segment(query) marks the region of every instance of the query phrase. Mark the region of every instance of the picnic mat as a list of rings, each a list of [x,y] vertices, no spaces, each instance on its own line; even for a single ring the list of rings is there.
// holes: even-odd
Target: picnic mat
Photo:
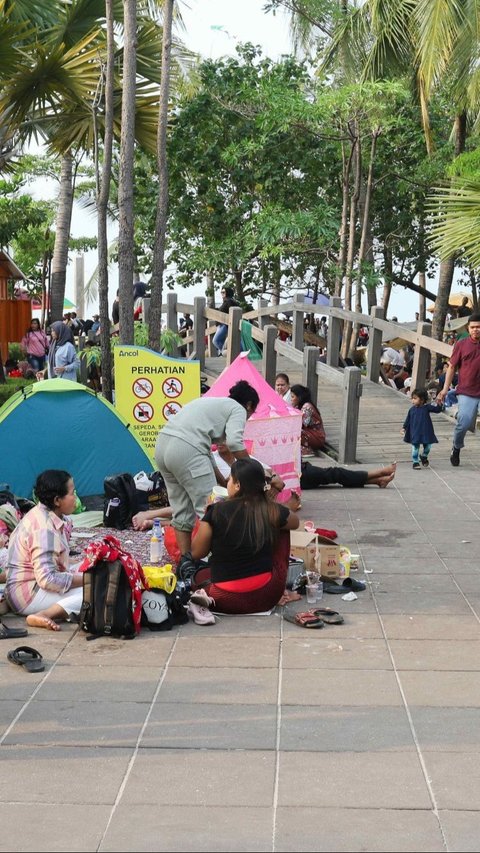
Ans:
[[[74,557],[77,563],[83,556],[87,545],[92,542],[101,541],[106,535],[111,535],[120,541],[123,548],[135,557],[142,566],[150,564],[150,548],[151,530],[143,531],[137,531],[133,529],[118,530],[113,528],[102,527],[93,527],[75,526],[73,530],[70,545],[72,558]],[[168,555],[165,555],[165,562],[169,562]],[[88,513],[82,513],[83,516]]]

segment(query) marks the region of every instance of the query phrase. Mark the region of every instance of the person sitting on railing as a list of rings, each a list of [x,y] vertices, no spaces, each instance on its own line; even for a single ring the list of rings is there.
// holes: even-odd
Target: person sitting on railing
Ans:
[[[228,324],[219,322],[217,330],[212,340],[213,347],[216,348],[218,357],[222,355],[228,332]],[[238,306],[239,304],[234,298],[234,293],[233,288],[226,286],[222,288],[221,293],[223,301],[218,310],[223,313],[228,314],[231,306],[232,307]]]
[[[310,456],[317,455],[319,450],[323,449],[326,439],[325,431],[320,413],[318,409],[312,401],[310,391],[307,387],[299,384],[296,384],[290,387],[292,406],[301,410],[302,414],[301,443],[301,452],[302,458]]]

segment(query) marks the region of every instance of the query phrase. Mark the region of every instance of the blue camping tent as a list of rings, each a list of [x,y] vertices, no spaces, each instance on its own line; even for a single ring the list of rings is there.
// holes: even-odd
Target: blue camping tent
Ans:
[[[146,451],[123,418],[107,400],[85,386],[68,380],[52,379],[29,385],[7,400],[0,410],[0,481],[6,482],[17,496],[30,498],[36,477],[43,470],[53,468],[67,470],[73,477],[78,496],[103,494],[103,480],[107,476],[128,471],[133,475],[140,471],[152,472],[154,466]]]

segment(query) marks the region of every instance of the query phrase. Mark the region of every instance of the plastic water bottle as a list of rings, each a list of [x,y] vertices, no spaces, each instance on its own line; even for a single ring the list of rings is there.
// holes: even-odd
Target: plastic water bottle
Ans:
[[[160,519],[154,519],[152,534],[150,541],[150,562],[153,564],[158,564],[161,562],[163,555],[163,531],[161,526]]]

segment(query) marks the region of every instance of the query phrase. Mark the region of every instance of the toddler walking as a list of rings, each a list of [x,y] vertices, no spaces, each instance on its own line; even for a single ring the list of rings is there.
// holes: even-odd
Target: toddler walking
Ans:
[[[442,406],[428,402],[428,392],[423,389],[414,389],[411,395],[412,405],[403,424],[404,441],[412,445],[412,460],[414,469],[420,469],[421,465],[425,467],[430,466],[428,457],[433,443],[438,443],[431,419],[431,412],[438,413],[442,411]],[[423,444],[423,452],[420,456],[420,448]]]

